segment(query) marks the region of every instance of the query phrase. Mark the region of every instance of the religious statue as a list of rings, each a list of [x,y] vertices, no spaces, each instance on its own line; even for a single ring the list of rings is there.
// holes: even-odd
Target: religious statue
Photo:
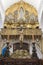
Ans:
[[[10,56],[10,52],[9,49],[11,48],[8,48],[12,46],[9,46],[9,42],[5,43],[7,44],[2,50],[2,56],[5,57],[9,57]]]

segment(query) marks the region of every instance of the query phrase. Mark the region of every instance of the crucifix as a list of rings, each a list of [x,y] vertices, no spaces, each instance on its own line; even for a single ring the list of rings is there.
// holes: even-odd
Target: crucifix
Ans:
[[[20,47],[22,47],[23,39],[24,38],[23,35],[23,27],[21,27],[20,30],[20,38],[19,36],[20,43]]]
[[[24,30],[20,31],[20,39],[19,39],[22,43],[23,41],[23,31]]]

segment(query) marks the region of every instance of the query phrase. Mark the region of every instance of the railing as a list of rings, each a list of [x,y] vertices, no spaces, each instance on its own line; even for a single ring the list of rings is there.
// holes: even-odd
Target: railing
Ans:
[[[43,65],[43,60],[35,59],[17,59],[5,58],[1,58],[0,61],[0,65]]]

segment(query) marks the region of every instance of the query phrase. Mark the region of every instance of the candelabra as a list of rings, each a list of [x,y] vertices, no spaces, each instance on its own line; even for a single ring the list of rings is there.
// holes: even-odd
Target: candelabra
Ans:
[[[37,59],[38,57],[36,52],[35,43],[36,42],[31,43],[33,44],[32,56],[32,58],[33,58]]]

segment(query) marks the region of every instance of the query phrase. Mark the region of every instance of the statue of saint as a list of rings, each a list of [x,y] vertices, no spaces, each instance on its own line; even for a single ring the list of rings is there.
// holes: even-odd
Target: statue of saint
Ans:
[[[8,45],[10,44],[9,43],[8,41],[4,47],[3,46],[2,52],[2,56],[5,57],[9,57],[10,55],[10,51],[8,50],[12,47]]]

